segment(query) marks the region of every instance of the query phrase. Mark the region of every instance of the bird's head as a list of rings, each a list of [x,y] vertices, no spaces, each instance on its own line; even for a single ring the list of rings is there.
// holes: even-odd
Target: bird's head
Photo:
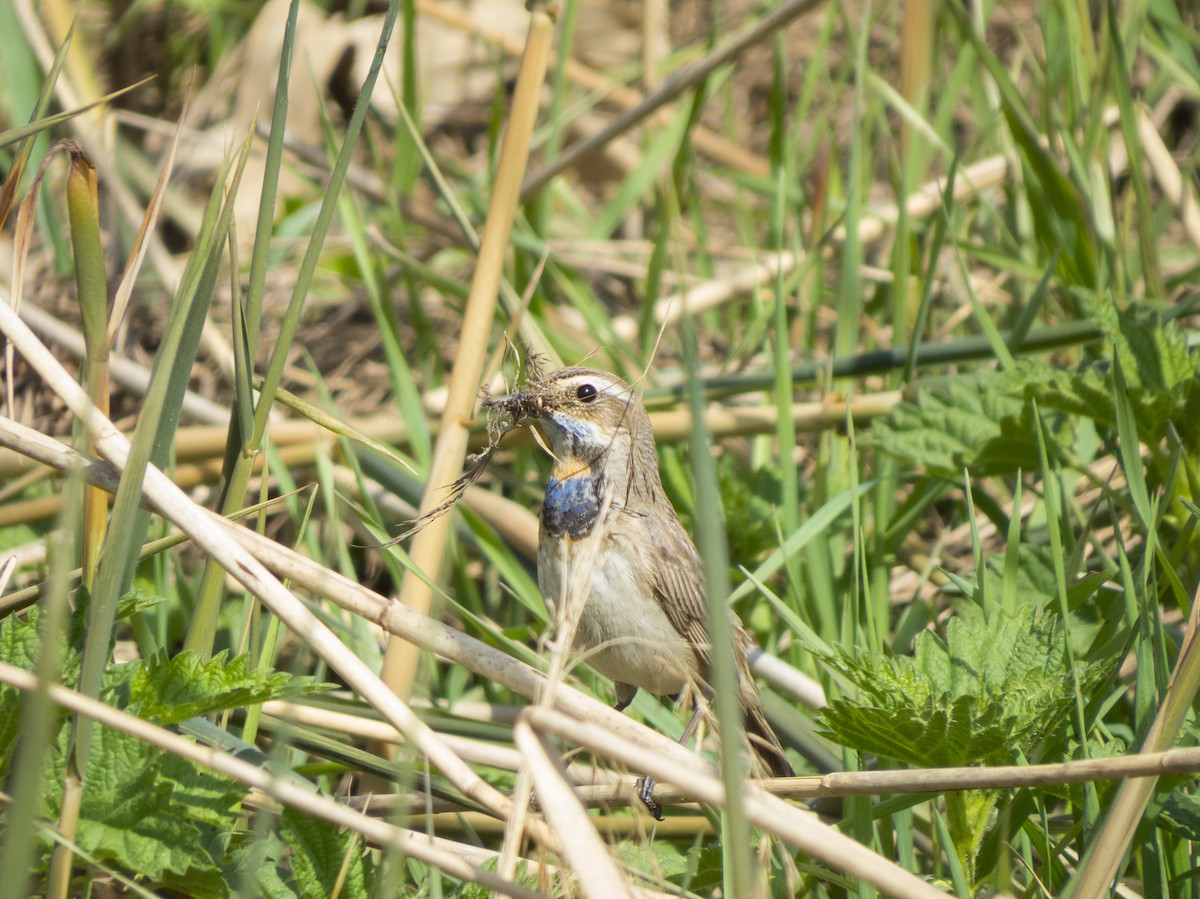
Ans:
[[[556,468],[589,467],[608,452],[627,457],[635,440],[642,434],[650,435],[649,420],[632,387],[613,374],[584,367],[568,367],[529,380],[519,391],[504,396],[486,398],[483,405],[511,414],[516,425],[528,420],[539,431],[557,462]]]

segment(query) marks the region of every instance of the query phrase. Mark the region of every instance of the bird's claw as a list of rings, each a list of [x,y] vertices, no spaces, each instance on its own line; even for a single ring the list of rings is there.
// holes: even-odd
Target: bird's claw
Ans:
[[[648,777],[644,777],[637,780],[638,792],[638,797],[655,819],[659,821],[665,820],[662,811],[662,807],[653,797],[653,791],[656,784],[654,779]]]

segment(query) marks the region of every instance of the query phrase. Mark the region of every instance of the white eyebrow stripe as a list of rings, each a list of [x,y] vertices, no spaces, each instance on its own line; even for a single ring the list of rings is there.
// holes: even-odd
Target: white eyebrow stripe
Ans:
[[[633,389],[618,381],[611,380],[607,378],[588,375],[577,375],[566,382],[566,387],[570,391],[584,384],[590,384],[597,388],[598,395],[616,398],[633,396]]]

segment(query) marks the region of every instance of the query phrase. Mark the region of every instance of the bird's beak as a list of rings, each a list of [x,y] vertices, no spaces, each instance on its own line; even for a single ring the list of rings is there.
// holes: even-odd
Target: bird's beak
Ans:
[[[513,427],[519,426],[530,420],[538,420],[545,410],[542,394],[525,391],[518,392],[496,397],[484,397],[481,404],[490,410],[495,409],[512,417]],[[557,460],[558,458],[547,444],[538,428],[534,426],[529,429],[535,441],[548,455]]]
[[[484,397],[482,404],[485,408],[498,410],[510,415],[517,421],[529,418],[539,418],[543,410],[541,395],[526,391],[518,391],[506,395],[494,397]]]

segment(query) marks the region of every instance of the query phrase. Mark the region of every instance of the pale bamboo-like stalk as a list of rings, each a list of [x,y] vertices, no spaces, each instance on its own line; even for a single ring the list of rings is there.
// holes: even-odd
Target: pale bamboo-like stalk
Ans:
[[[491,201],[465,312],[456,359],[450,378],[449,393],[420,512],[425,515],[444,499],[443,492],[460,476],[469,440],[469,422],[478,392],[520,186],[527,163],[532,132],[535,124],[554,30],[552,18],[539,6],[532,13],[528,38],[500,156]],[[433,587],[439,576],[450,531],[450,516],[439,516],[416,534],[409,551],[414,570],[406,571],[398,596],[404,605],[426,613],[433,602]],[[394,638],[389,641],[382,672],[383,682],[401,697],[410,696],[420,653],[415,646]]]
[[[515,745],[525,757],[540,807],[562,842],[565,858],[576,875],[582,895],[596,899],[633,899],[634,893],[628,880],[621,872],[587,812],[572,789],[558,755],[547,743],[545,735],[534,731],[524,715],[514,728],[513,737]]]
[[[752,824],[776,836],[840,872],[869,884],[898,899],[932,899],[946,895],[891,861],[820,821],[816,815],[792,806],[763,790],[756,781],[744,781],[742,799],[746,815]],[[571,718],[555,710],[536,707],[528,710],[527,719],[534,729],[559,736],[664,782],[679,785],[683,780],[699,801],[719,807],[725,804],[725,786],[712,770],[683,769],[661,753],[624,739],[609,728]]]
[[[1090,841],[1076,873],[1063,894],[1067,899],[1100,899],[1108,894],[1125,861],[1134,835],[1158,783],[1156,775],[1127,780],[1122,783],[1094,839]],[[1177,661],[1157,714],[1142,747],[1150,753],[1161,752],[1174,744],[1200,687],[1200,596],[1200,586],[1193,597],[1189,619]]]

